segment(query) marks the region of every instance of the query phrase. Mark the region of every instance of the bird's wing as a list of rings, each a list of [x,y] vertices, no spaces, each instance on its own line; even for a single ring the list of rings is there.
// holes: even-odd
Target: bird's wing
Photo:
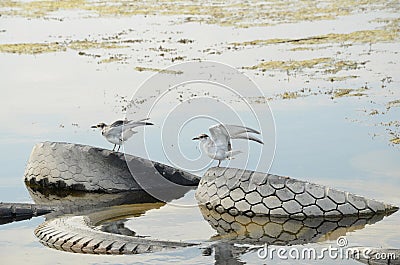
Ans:
[[[239,134],[234,136],[234,137],[231,138],[234,139],[245,139],[257,142],[261,144],[264,144],[262,140],[258,139],[258,138],[251,135],[247,133],[242,133],[244,134]]]
[[[140,122],[149,120],[151,118],[144,118],[142,119],[136,121],[139,122]]]
[[[128,129],[129,128],[131,129],[139,126],[154,125],[153,123],[146,121],[150,118],[144,118],[146,119],[142,119],[137,121],[132,121],[134,120],[127,121],[126,125],[125,123],[124,125],[124,129]]]
[[[119,127],[123,125],[124,127],[124,129],[134,128],[135,127],[147,125],[153,125],[153,124],[149,122],[145,122],[150,119],[149,118],[145,118],[137,121],[129,120],[118,120],[113,123],[108,127],[113,128]]]
[[[247,127],[235,125],[229,125],[225,124],[223,125],[229,133],[232,139],[233,137],[233,136],[245,133],[251,133],[260,134],[260,132],[254,129]]]
[[[125,124],[129,121],[126,120],[118,120],[114,122],[108,127],[117,127]]]
[[[215,145],[215,146],[222,147],[226,148],[228,151],[231,150],[230,136],[228,131],[224,125],[223,124],[220,124],[212,126],[209,129],[212,139]]]
[[[209,128],[212,137],[216,145],[227,146],[230,151],[231,147],[230,139],[245,139],[254,141],[263,144],[261,140],[249,134],[251,133],[260,134],[260,132],[254,129],[242,126],[234,125],[219,124]]]
[[[149,119],[147,117],[146,119],[142,119],[137,121],[127,120],[118,120],[111,124],[108,128],[106,132],[107,135],[113,135],[116,137],[122,137],[122,133],[124,130],[124,134],[127,134],[127,131],[139,126],[150,125],[154,125],[151,123],[145,121]]]
[[[111,137],[111,136],[117,138],[117,137],[120,138],[122,133],[123,127],[124,126],[119,126],[113,127],[109,126],[111,127],[106,128],[104,132],[106,136]]]

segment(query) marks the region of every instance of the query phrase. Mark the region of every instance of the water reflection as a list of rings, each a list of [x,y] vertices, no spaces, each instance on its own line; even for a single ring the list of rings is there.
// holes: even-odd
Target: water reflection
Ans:
[[[101,209],[117,205],[135,204],[142,203],[153,203],[159,201],[142,191],[135,191],[116,193],[100,193],[78,192],[66,192],[50,193],[42,189],[34,189],[27,187],[29,193],[35,203],[39,205],[46,205],[56,207],[58,210],[46,216],[46,220],[61,214],[83,214],[98,211]]]
[[[0,225],[25,220],[37,216],[45,215],[46,220],[51,219],[63,214],[86,214],[102,210],[109,207],[116,206],[138,204],[157,206],[151,208],[159,208],[167,203],[161,202],[144,191],[143,190],[114,193],[100,193],[79,191],[48,189],[40,186],[32,187],[27,185],[26,187],[29,194],[35,204],[23,203],[0,203]],[[195,188],[182,186],[182,188],[173,192],[169,193],[168,202],[172,200],[181,198],[189,191]],[[133,214],[128,211],[126,215]],[[140,212],[144,213],[145,211]]]
[[[243,215],[233,216],[227,213],[220,214],[214,210],[210,210],[203,206],[200,206],[201,213],[206,221],[217,231],[217,235],[213,236],[211,240],[218,240],[235,243],[248,244],[268,244],[285,246],[294,245],[300,245],[328,240],[334,240],[341,236],[346,235],[348,232],[362,229],[368,224],[373,224],[383,219],[386,215],[380,214],[361,216],[333,217],[319,217],[296,219],[278,217],[262,216],[248,217]]]
[[[118,206],[136,204],[150,204],[157,205],[157,209],[167,202],[161,202],[144,191],[140,190],[136,191],[130,191],[115,193],[98,193],[88,192],[66,191],[60,191],[56,192],[55,190],[50,191],[44,188],[32,188],[27,186],[27,189],[31,197],[36,204],[53,207],[56,211],[47,215],[46,214],[46,219],[50,219],[61,214],[86,214],[102,210],[102,209],[114,206]],[[179,193],[175,191],[169,198],[169,201],[183,197],[188,191],[193,189],[193,187],[186,187],[186,189],[181,189]]]
[[[243,260],[245,253],[253,252],[262,244],[287,246],[292,245],[301,245],[329,240],[333,240],[350,232],[362,229],[368,224],[373,224],[383,219],[386,215],[356,216],[350,217],[294,219],[270,217],[266,216],[262,217],[258,216],[252,218],[240,215],[233,216],[226,213],[222,214],[200,206],[200,211],[204,218],[217,233],[211,240],[210,244],[202,242],[210,247],[202,249],[205,256],[213,256],[215,264],[246,264]],[[36,204],[58,207],[58,211],[46,215],[47,220],[58,219],[60,215],[69,214],[87,216],[96,229],[105,232],[111,235],[126,236],[136,240],[137,238],[147,240],[147,234],[126,225],[129,218],[142,216],[152,209],[158,209],[166,205],[143,193],[137,192],[129,192],[113,194],[83,193],[74,193],[60,192],[56,194],[43,190],[27,188]],[[90,244],[83,249],[90,253],[101,250],[95,248],[97,241],[91,246]],[[48,246],[62,250],[70,251],[57,245],[45,244]],[[151,248],[152,253],[159,250],[155,248]],[[115,254],[128,254],[120,253],[112,248]],[[191,247],[190,243],[182,247]],[[104,253],[107,253],[107,247],[104,247]],[[79,246],[72,251],[79,251]],[[203,248],[200,246],[192,246],[196,248]],[[64,231],[61,235],[68,232]],[[107,242],[107,240],[99,239]]]
[[[46,221],[38,226],[34,232],[40,243],[49,247],[68,252],[98,254],[137,254],[155,252],[166,250],[173,250],[177,248],[186,247],[194,245],[190,243],[145,239],[144,236],[125,226],[127,219],[133,217],[138,217],[153,209],[158,209],[166,205],[166,202],[160,202],[143,191],[114,193],[113,194],[81,192],[54,194],[28,188],[30,194],[34,201],[39,205],[53,206],[55,211],[46,215]],[[182,197],[186,193],[181,193],[178,198]],[[177,195],[173,198],[177,199]]]
[[[215,242],[203,251],[203,255],[211,255],[214,251],[215,264],[227,264],[234,265],[245,264],[241,259],[242,255],[253,250],[261,245],[276,245],[281,246],[300,245],[331,240],[335,240],[351,232],[362,229],[367,225],[373,224],[383,219],[386,215],[380,214],[361,216],[333,217],[328,218],[320,217],[293,219],[289,218],[262,216],[248,217],[243,215],[233,216],[227,213],[221,214],[213,210],[210,210],[203,206],[199,206],[205,220],[216,230],[217,234],[210,239]]]

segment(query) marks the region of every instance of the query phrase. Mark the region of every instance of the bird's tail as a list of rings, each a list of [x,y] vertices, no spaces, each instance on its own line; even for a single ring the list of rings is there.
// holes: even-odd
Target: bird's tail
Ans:
[[[234,157],[235,156],[243,152],[239,150],[232,150],[230,151],[225,152],[227,153],[227,158],[229,159],[233,159]]]

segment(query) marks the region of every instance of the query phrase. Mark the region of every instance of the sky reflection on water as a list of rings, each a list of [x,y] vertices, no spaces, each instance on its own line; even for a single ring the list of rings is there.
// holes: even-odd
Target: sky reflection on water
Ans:
[[[186,60],[199,58],[219,61],[234,66],[249,75],[268,97],[287,91],[309,88],[314,92],[323,91],[315,95],[284,100],[276,99],[269,101],[274,117],[276,129],[276,151],[270,172],[323,184],[400,206],[398,191],[400,183],[400,164],[399,147],[390,145],[385,127],[375,125],[383,121],[398,120],[400,108],[394,108],[383,115],[372,116],[368,114],[373,108],[385,112],[387,102],[399,98],[398,42],[349,45],[335,43],[304,50],[292,51],[293,44],[284,44],[228,49],[230,43],[261,39],[284,38],[299,38],[330,33],[348,33],[379,28],[382,24],[377,18],[398,17],[398,14],[377,11],[315,22],[302,22],[265,27],[236,28],[197,23],[172,24],[172,17],[81,18],[72,16],[64,21],[1,17],[1,25],[6,31],[0,33],[0,43],[45,42],[79,40],[91,37],[99,39],[111,37],[118,32],[132,28],[123,38],[142,39],[146,41],[124,49],[109,50],[95,49],[88,52],[101,55],[103,59],[120,53],[129,55],[125,62],[104,64],[94,57],[79,55],[77,50],[33,55],[0,53],[1,89],[3,95],[0,99],[1,147],[0,202],[32,202],[21,178],[32,147],[39,141],[62,141],[86,144],[111,149],[112,145],[105,141],[98,131],[93,131],[90,126],[102,121],[109,122],[123,117],[124,97],[129,98],[134,92],[152,73],[133,70],[137,66],[144,66],[162,68],[170,66],[172,60],[159,55],[159,51],[149,51],[160,46],[178,49],[176,54],[186,56]],[[133,264],[212,264],[215,256],[203,256],[199,248],[189,248],[171,252],[132,256],[118,257],[72,254],[49,249],[41,245],[31,231],[45,219],[39,218],[0,226],[0,252],[3,263],[24,264]],[[205,221],[197,208],[176,208],[168,204],[157,210],[151,210],[141,217],[130,221],[131,225],[146,234],[152,232],[147,223],[157,228],[160,236],[176,240],[193,239],[206,242],[216,233]],[[241,67],[255,65],[262,60],[302,60],[327,56],[340,60],[367,61],[366,65],[356,69],[349,69],[330,75],[319,69],[306,69],[290,72],[277,70],[261,71],[246,71]],[[348,241],[353,245],[400,248],[400,235],[398,231],[400,213],[395,213],[381,221],[357,231],[347,233]],[[346,97],[332,99],[323,92],[338,88],[359,88],[366,85],[370,88],[366,97]],[[182,140],[180,147],[189,158],[198,157],[199,151],[194,142]],[[156,141],[148,145],[157,161],[168,162],[163,154],[158,153],[160,143]],[[208,123],[203,121],[186,131],[187,136],[197,132],[206,132]],[[242,255],[239,259],[250,264],[261,263],[254,252]],[[339,262],[327,259],[322,261],[307,261],[302,264],[335,264]],[[332,239],[308,245],[318,248],[333,244]],[[334,83],[325,78],[352,76],[358,76]],[[177,44],[177,40],[186,38],[196,40],[192,45]],[[193,192],[189,192],[182,200],[194,203]],[[148,129],[149,136],[160,133],[159,127]],[[382,78],[393,77],[393,83],[383,83]],[[128,143],[133,146],[140,141],[134,137]],[[234,147],[243,148],[245,143],[234,142]],[[144,155],[143,150],[133,150],[135,155]],[[359,264],[352,260],[345,260],[343,264]],[[267,130],[262,137],[268,141],[269,134]],[[271,264],[281,264],[285,261],[275,260]],[[255,164],[251,162],[248,168],[255,168]],[[246,158],[247,154],[243,154],[238,160]],[[205,52],[208,48],[216,53]]]

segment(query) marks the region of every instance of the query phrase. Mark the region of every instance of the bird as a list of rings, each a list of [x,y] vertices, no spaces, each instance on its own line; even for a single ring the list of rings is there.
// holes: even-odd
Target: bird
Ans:
[[[232,150],[231,139],[244,139],[254,141],[261,144],[265,144],[260,140],[249,133],[260,134],[260,132],[251,128],[235,125],[217,124],[209,127],[209,131],[211,135],[211,137],[206,134],[201,134],[198,136],[193,138],[192,140],[199,140],[201,144],[203,151],[211,158],[219,161],[217,167],[219,167],[222,160],[228,159],[232,159],[236,155],[243,152],[239,150]]]
[[[114,144],[113,150],[114,152],[116,147],[118,144],[118,148],[117,152],[119,152],[120,148],[124,142],[128,140],[132,135],[138,133],[132,129],[136,127],[150,125],[155,125],[149,121],[148,123],[149,118],[145,118],[137,121],[129,120],[118,120],[114,122],[110,125],[108,125],[102,122],[96,125],[91,126],[91,128],[100,128],[102,134],[106,139],[109,142]]]

